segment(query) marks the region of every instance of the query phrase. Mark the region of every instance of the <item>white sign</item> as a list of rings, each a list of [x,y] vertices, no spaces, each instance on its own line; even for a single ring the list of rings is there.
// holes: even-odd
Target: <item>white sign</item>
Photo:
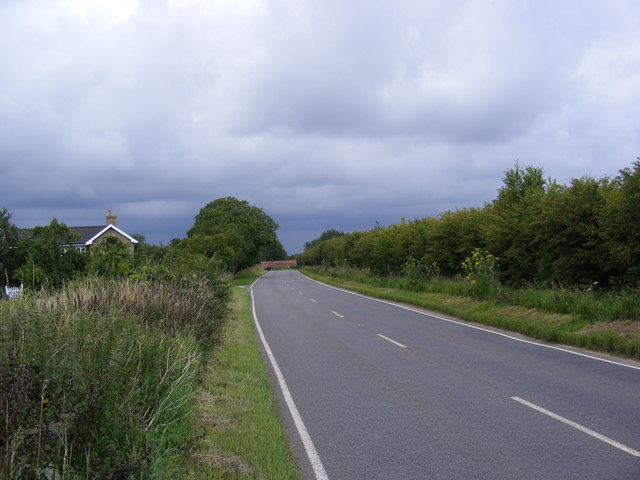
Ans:
[[[4,293],[7,298],[11,300],[16,300],[20,298],[23,288],[22,284],[20,287],[12,287],[4,286]]]

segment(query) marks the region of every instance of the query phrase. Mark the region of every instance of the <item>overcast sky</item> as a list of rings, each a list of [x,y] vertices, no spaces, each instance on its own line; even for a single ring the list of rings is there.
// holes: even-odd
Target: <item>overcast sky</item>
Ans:
[[[143,234],[151,244],[184,237],[200,208],[219,197],[234,196],[262,208],[281,226],[277,234],[290,254],[302,251],[302,245],[330,227],[350,231],[438,214],[449,209],[479,206],[494,199],[505,170],[516,163],[543,167],[546,175],[566,184],[573,177],[614,175],[640,156],[640,2],[633,0],[147,0],[0,0],[0,208],[7,207],[19,228],[48,224],[54,217],[70,226],[103,224],[107,209],[111,209],[126,232]]]

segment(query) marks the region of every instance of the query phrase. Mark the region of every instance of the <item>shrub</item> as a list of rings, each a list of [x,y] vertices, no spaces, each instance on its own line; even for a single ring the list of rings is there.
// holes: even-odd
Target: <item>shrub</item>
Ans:
[[[417,290],[418,286],[424,281],[425,277],[425,270],[422,264],[417,260],[413,258],[409,258],[401,267],[401,271],[407,281],[409,289],[413,290]]]

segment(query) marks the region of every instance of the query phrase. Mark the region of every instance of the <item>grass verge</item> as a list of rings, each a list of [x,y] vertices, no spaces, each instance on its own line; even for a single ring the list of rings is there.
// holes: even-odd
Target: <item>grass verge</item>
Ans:
[[[66,284],[64,288],[11,302],[0,302],[0,479],[154,479],[173,478],[191,439],[192,398],[204,354],[220,332],[227,299],[227,288],[210,289],[210,284],[194,279],[181,285],[137,281],[88,278]]]
[[[559,313],[523,305],[512,305],[493,300],[480,300],[473,297],[432,292],[418,292],[389,286],[382,280],[377,281],[378,285],[363,281],[352,274],[341,275],[336,269],[329,274],[314,268],[301,269],[305,275],[328,284],[377,298],[410,304],[463,319],[516,332],[545,341],[561,343],[624,356],[640,359],[640,322],[636,320],[612,321],[598,321],[588,320],[579,314]]]
[[[249,303],[249,294],[245,289],[234,288],[232,292],[231,305],[232,312],[223,333],[223,342],[213,353],[203,371],[198,399],[199,411],[196,424],[200,437],[198,445],[188,457],[186,479],[265,479],[292,480],[300,478],[283,426],[278,417],[269,375],[261,356],[255,336]]]
[[[242,270],[236,274],[231,282],[231,286],[242,286],[251,285],[255,280],[267,272],[258,265]]]

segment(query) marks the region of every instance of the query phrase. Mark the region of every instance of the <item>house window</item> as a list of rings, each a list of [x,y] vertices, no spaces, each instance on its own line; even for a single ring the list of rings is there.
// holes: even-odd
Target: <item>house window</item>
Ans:
[[[76,250],[81,253],[85,253],[86,251],[86,246],[82,245],[84,246],[76,246]]]

